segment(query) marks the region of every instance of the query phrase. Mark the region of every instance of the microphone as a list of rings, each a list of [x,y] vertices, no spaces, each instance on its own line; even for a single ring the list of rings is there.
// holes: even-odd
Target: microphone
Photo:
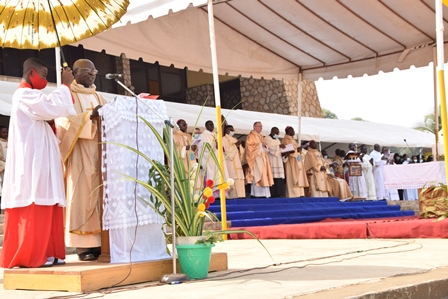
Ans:
[[[120,74],[115,74],[109,73],[105,75],[105,78],[108,79],[113,79],[120,78],[124,75]]]

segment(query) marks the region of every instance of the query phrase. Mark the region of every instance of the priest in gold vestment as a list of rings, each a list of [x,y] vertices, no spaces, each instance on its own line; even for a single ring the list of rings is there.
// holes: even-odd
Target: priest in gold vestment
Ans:
[[[246,180],[247,184],[251,184],[251,196],[258,197],[264,197],[268,198],[271,196],[269,187],[273,185],[273,181],[272,172],[267,154],[267,145],[261,133],[263,127],[262,126],[261,122],[254,122],[253,129],[246,138],[245,159],[248,165],[246,176]]]
[[[306,154],[304,166],[308,176],[309,176],[309,181],[311,196],[314,197],[328,197],[328,192],[327,177],[326,168],[321,153],[317,149],[316,141],[312,140],[309,143],[309,148]]]
[[[182,159],[185,169],[188,175],[193,168],[193,167],[196,162],[196,157],[197,145],[192,145],[194,140],[191,135],[187,133],[188,126],[185,120],[181,119],[177,121],[179,129],[174,131],[173,137],[173,141],[176,149],[177,149],[178,157]]]
[[[80,260],[84,261],[97,259],[100,253],[101,239],[100,212],[100,195],[99,188],[101,171],[99,164],[97,126],[95,118],[98,114],[98,109],[106,103],[102,96],[96,92],[95,79],[98,71],[90,60],[80,59],[73,64],[73,74],[75,79],[70,86],[74,100],[74,107],[78,114],[65,118],[57,119],[57,135],[60,140],[60,149],[65,169],[65,181],[67,205],[66,212],[66,246],[75,247]]]
[[[233,126],[227,125],[225,128],[225,136],[223,136],[222,141],[224,152],[225,162],[227,167],[229,178],[234,179],[234,185],[230,188],[228,193],[227,198],[231,199],[236,198],[246,198],[245,190],[244,175],[239,151],[240,141],[233,136],[235,131]]]
[[[303,166],[301,154],[299,150],[299,146],[298,142],[294,138],[295,132],[293,127],[289,126],[285,128],[285,136],[282,141],[282,144],[285,145],[292,144],[295,152],[289,152],[284,154],[285,165],[286,179],[286,197],[294,198],[295,197],[301,197],[305,196],[304,188],[308,186],[308,181],[305,170]]]

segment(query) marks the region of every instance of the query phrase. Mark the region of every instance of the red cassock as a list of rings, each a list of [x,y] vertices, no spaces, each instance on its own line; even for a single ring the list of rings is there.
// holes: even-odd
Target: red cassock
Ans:
[[[59,259],[65,259],[65,252],[63,222],[63,208],[57,205],[51,206],[40,206],[33,203],[30,206],[5,210],[5,229],[4,242],[0,258],[0,266],[4,268],[23,267],[28,267],[32,268],[41,266],[47,261],[47,257],[55,257]]]

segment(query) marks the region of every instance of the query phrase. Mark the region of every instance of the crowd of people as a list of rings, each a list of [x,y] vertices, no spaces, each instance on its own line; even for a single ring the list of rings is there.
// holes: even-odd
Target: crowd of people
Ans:
[[[295,129],[290,126],[286,127],[284,138],[279,138],[280,130],[276,127],[271,128],[270,134],[264,137],[261,133],[263,127],[261,122],[255,122],[252,130],[243,142],[234,137],[235,129],[223,119],[223,126],[222,135],[225,166],[223,167],[225,179],[230,178],[235,181],[235,186],[231,188],[226,197],[230,199],[252,197],[273,198],[288,197],[292,198],[303,197],[338,197],[341,201],[361,199],[371,200],[392,199],[417,199],[416,190],[386,190],[384,186],[383,166],[388,165],[429,162],[433,160],[431,155],[425,160],[421,154],[410,157],[406,155],[391,154],[389,148],[375,144],[369,155],[367,145],[362,145],[358,148],[354,143],[349,144],[348,151],[336,148],[334,159],[329,159],[326,149],[320,152],[314,140],[304,141],[300,145],[295,139]],[[206,149],[202,162],[198,158],[198,154],[207,142],[214,149],[217,157],[217,138],[213,121],[209,120],[205,123],[206,130],[202,133],[197,127],[192,135],[187,133],[187,123],[182,119],[177,122],[180,130],[175,133],[176,147],[185,164],[201,163],[201,179],[209,179],[216,180],[220,174],[215,162],[211,164]],[[186,153],[191,150],[191,154]]]

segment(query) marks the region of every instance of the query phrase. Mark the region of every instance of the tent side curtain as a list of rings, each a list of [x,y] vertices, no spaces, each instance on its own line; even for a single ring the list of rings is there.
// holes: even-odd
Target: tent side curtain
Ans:
[[[399,126],[362,121],[302,117],[301,140],[314,140],[320,142],[352,143],[372,145],[376,143],[386,146],[407,147],[405,139],[410,147],[421,147],[430,148],[434,143],[435,137],[431,134]],[[233,125],[237,134],[248,135],[253,128],[254,122],[261,121],[263,125],[263,134],[268,135],[272,127],[278,127],[280,131],[280,137],[284,136],[286,126],[297,127],[297,116],[286,115],[240,110],[234,110],[222,109],[222,114],[226,117],[228,124]],[[169,116],[176,120],[181,118],[186,120],[189,126],[191,132],[195,126],[204,129],[206,120],[215,120],[216,116],[215,108],[169,102],[165,102]],[[12,95],[19,85],[15,82],[0,81],[0,115],[10,115],[12,104]],[[108,102],[112,101],[118,95],[107,93],[101,93]],[[46,88],[43,92],[48,93],[55,89],[54,85]]]

